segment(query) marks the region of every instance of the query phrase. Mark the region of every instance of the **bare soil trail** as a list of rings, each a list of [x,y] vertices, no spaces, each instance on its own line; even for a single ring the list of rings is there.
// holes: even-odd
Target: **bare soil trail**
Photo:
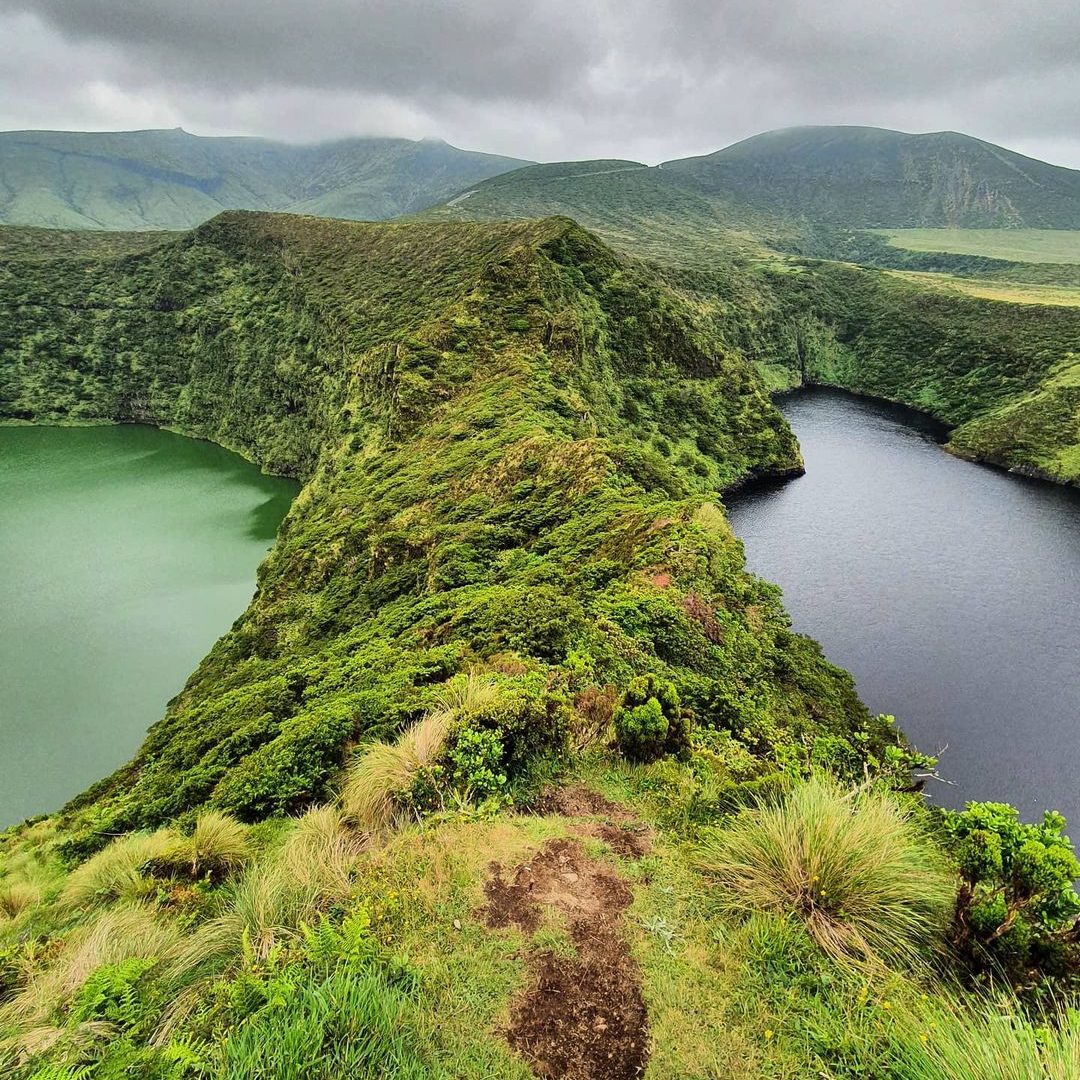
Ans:
[[[649,1056],[648,1019],[641,991],[641,974],[623,935],[623,917],[633,898],[630,887],[615,868],[590,856],[578,839],[568,837],[549,840],[533,857],[510,872],[494,862],[484,891],[488,902],[482,914],[492,928],[516,927],[531,937],[545,922],[545,916],[551,909],[566,918],[574,954],[533,946],[528,953],[529,985],[513,1004],[507,1039],[543,1080],[635,1080],[643,1075]],[[623,857],[638,858],[649,850],[649,832],[627,813],[586,788],[576,786],[548,792],[536,805],[537,812],[590,820],[574,822],[569,829],[578,836],[598,838]]]

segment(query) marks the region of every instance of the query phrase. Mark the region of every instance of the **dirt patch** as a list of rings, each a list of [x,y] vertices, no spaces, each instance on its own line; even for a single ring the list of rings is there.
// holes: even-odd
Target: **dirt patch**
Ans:
[[[631,823],[616,824],[606,823],[591,823],[572,826],[572,830],[579,835],[594,837],[604,842],[618,855],[631,859],[638,859],[648,853],[651,847],[651,835],[647,826]]]
[[[513,1008],[511,1028],[507,1034],[509,1043],[528,1060],[535,1073],[546,1080],[634,1080],[643,1075],[648,1059],[648,1034],[647,1015],[640,988],[640,974],[621,937],[613,932],[592,933],[586,943],[574,932],[579,957],[570,959],[545,950],[530,958],[531,987]]]
[[[582,785],[570,785],[562,788],[549,788],[543,792],[534,805],[535,812],[546,815],[556,815],[572,818],[598,818],[602,820],[576,824],[571,828],[577,835],[593,837],[601,840],[620,856],[636,860],[649,852],[651,844],[651,833],[648,827],[633,818],[631,814],[594,791]]]
[[[487,905],[479,913],[491,928],[501,929],[516,926],[528,935],[536,931],[540,924],[541,911],[519,879],[520,868],[511,882],[504,879],[502,867],[496,862],[489,865],[489,878],[484,888]]]
[[[532,860],[517,867],[510,881],[505,880],[501,866],[492,863],[491,876],[484,887],[488,904],[484,913],[489,926],[500,928],[515,925],[528,934],[539,928],[543,907],[549,906],[572,918],[595,917],[607,910],[623,911],[633,899],[629,887],[615,872],[590,859],[575,840],[557,839],[548,842]]]
[[[528,956],[529,986],[513,1004],[507,1039],[543,1080],[634,1080],[643,1074],[648,1060],[648,1019],[641,991],[641,975],[622,934],[622,918],[633,897],[629,886],[615,870],[589,857],[577,839],[562,838],[549,841],[532,859],[518,866],[508,880],[501,866],[493,864],[485,891],[488,903],[483,913],[492,927],[516,926],[529,935],[540,927],[546,907],[566,917],[576,955],[570,956],[548,949],[534,949]],[[584,830],[610,829],[612,848],[641,839],[629,829],[608,823],[580,826]]]
[[[539,815],[556,815],[568,817],[600,816],[612,819],[624,819],[630,817],[627,812],[598,793],[580,784],[574,784],[563,787],[548,787],[541,793],[532,806],[533,812]]]

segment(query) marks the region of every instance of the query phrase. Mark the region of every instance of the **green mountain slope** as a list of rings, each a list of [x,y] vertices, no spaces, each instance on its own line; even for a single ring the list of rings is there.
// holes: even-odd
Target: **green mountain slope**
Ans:
[[[766,702],[772,741],[824,725],[840,738],[868,721],[846,681],[808,644],[790,634],[774,593],[743,575],[739,545],[722,527],[715,542],[696,516],[702,504],[749,475],[797,470],[799,451],[751,366],[673,293],[565,219],[507,225],[445,224],[364,225],[288,216],[230,214],[141,255],[5,261],[2,288],[0,414],[28,420],[105,419],[163,423],[240,449],[265,466],[307,481],[260,576],[257,598],[176,699],[135,762],[98,790],[87,844],[111,829],[162,821],[209,801],[250,818],[294,808],[326,791],[352,739],[393,732],[424,708],[434,685],[461,670],[511,654],[527,687],[620,683],[638,671],[666,671],[702,717],[718,709],[757,746]]]
[[[15,1080],[85,1077],[411,1077],[417,1080],[564,1077],[954,1076],[936,1061],[967,1061],[971,1038],[993,1030],[1010,1075],[1068,1074],[1078,1041],[1074,1019],[1034,1027],[964,988],[990,972],[1052,1000],[1076,987],[1076,864],[1058,818],[1024,827],[996,803],[941,817],[910,793],[914,756],[888,717],[870,717],[848,677],[791,627],[776,588],[746,573],[742,548],[715,499],[743,479],[800,470],[798,447],[751,361],[766,357],[826,374],[828,358],[852,359],[881,382],[897,349],[929,343],[947,356],[948,318],[917,342],[918,310],[896,337],[872,288],[888,276],[770,261],[755,266],[656,270],[620,255],[571,221],[361,223],[233,211],[179,236],[0,229],[0,416],[15,422],[152,422],[216,440],[305,482],[260,572],[253,602],[195,671],[132,761],[53,816],[0,833],[0,1073]],[[971,369],[951,371],[943,400],[958,406]]]
[[[707,265],[758,249],[762,238],[783,238],[799,233],[797,228],[765,212],[726,197],[704,193],[678,175],[630,161],[598,160],[535,165],[494,177],[457,194],[451,201],[423,213],[428,219],[501,220],[559,214],[570,216],[625,251],[667,263]]]
[[[667,162],[661,167],[702,192],[744,202],[770,214],[854,227],[990,227],[1077,228],[1080,224],[1080,171],[1051,165],[959,133],[910,134],[868,127],[805,127],[766,132],[706,156]]]
[[[311,145],[293,145],[255,138],[204,138],[177,129],[110,133],[42,132],[0,132],[0,222],[61,228],[146,229],[185,229],[230,208],[293,210],[356,219],[382,219],[414,211],[441,200],[465,185],[524,164],[517,160],[457,149],[439,141],[361,138]]]
[[[798,381],[828,384],[915,406],[954,426],[947,447],[964,456],[1059,482],[1080,484],[1080,387],[1075,372],[1080,350],[1080,309],[992,301],[927,287],[888,272],[830,263],[776,263],[758,268],[770,298],[758,326],[760,348]]]
[[[618,250],[648,260],[729,346],[755,361],[775,390],[814,380],[893,399],[924,409],[950,424],[964,425],[1023,398],[1025,423],[981,423],[958,430],[952,448],[968,456],[1062,482],[1080,482],[1077,454],[1080,427],[1073,388],[1060,386],[1057,373],[1080,351],[1080,309],[977,299],[932,283],[829,261],[781,258],[775,248],[790,248],[818,256],[834,244],[853,262],[873,262],[887,244],[879,235],[834,227],[804,227],[724,195],[709,194],[705,183],[671,163],[657,170],[629,162],[595,161],[532,166],[493,178],[422,214],[427,219],[523,219],[556,211],[586,222]],[[944,270],[972,263],[986,280],[1010,281],[1018,264],[969,255],[920,255],[945,261]],[[867,129],[866,143],[892,147],[891,133]],[[1068,283],[1073,267],[1051,268],[1050,281]]]

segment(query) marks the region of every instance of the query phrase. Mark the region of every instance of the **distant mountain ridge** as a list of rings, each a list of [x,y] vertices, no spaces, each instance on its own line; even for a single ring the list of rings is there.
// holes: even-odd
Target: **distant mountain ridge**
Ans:
[[[107,133],[67,132],[0,132],[0,222],[70,229],[188,229],[226,209],[281,210],[328,217],[375,220],[413,214],[443,204],[457,216],[485,219],[570,215],[615,240],[648,235],[648,243],[631,245],[652,254],[704,235],[710,248],[730,246],[732,233],[771,240],[821,226],[849,229],[924,227],[1080,229],[1080,171],[1045,163],[958,132],[911,134],[871,127],[801,127],[762,133],[708,155],[667,161],[657,168],[618,158],[542,164],[459,149],[437,140],[355,138],[302,146],[254,137],[201,137],[179,129]]]
[[[0,222],[70,229],[187,229],[227,209],[287,210],[328,217],[378,220],[413,212],[443,200],[463,187],[530,162],[455,148],[441,141],[386,138],[353,138],[303,146],[250,137],[203,137],[176,129],[121,132],[73,132],[27,131],[0,132]]]
[[[765,132],[706,156],[665,162],[661,169],[703,194],[722,196],[779,216],[854,227],[982,227],[1080,228],[1080,171],[1043,162],[957,132],[911,134],[872,127],[802,127]]]

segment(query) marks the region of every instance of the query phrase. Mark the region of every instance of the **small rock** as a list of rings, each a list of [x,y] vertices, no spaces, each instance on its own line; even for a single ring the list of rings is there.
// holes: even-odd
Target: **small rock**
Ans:
[[[453,925],[455,930],[461,930],[462,926],[460,919],[453,919]]]

